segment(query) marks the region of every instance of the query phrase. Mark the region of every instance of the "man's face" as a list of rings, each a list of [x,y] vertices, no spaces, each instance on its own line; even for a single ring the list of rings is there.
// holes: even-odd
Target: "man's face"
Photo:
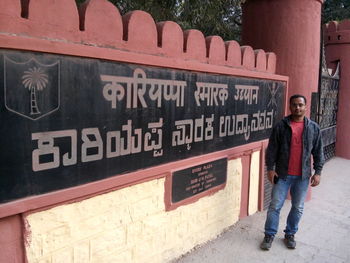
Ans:
[[[302,97],[298,97],[293,99],[290,104],[290,109],[292,116],[297,117],[304,117],[306,110],[306,105],[304,99]]]

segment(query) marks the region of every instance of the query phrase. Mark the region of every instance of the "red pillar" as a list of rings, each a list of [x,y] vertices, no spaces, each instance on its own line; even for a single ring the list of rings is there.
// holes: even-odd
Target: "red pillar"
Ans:
[[[25,262],[24,241],[23,231],[24,227],[22,222],[21,215],[14,215],[16,216],[11,216],[3,218],[0,218],[0,245],[1,249],[0,258],[0,262]]]
[[[242,159],[242,175],[241,196],[241,202],[240,213],[239,217],[240,219],[245,217],[249,215],[248,213],[249,201],[249,188],[250,176],[251,156],[252,152],[248,151],[250,152],[245,152],[243,156],[241,157]]]
[[[336,155],[343,158],[350,159],[350,142],[349,138],[350,130],[350,57],[350,20],[345,20],[340,23],[334,22],[329,23],[325,28],[324,33],[325,44],[326,50],[325,49],[327,64],[334,69],[334,65],[340,62],[340,78],[338,100],[337,125],[336,151]]]
[[[320,48],[321,10],[323,0],[247,0],[243,6],[243,22],[242,41],[244,45],[249,45],[257,49],[262,49],[276,53],[277,57],[277,64],[276,73],[290,77],[287,97],[293,94],[303,94],[308,100],[309,106],[311,101],[311,92],[318,92],[318,87]]]

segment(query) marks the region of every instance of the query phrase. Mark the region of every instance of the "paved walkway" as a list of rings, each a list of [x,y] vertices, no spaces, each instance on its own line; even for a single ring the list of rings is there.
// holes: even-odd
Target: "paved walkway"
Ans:
[[[178,259],[173,262],[180,263],[232,263],[236,262],[245,263],[259,262],[278,263],[284,262],[299,263],[305,262],[310,263],[346,263],[350,262],[350,160],[338,158],[334,158],[326,163],[322,175],[321,184],[317,187],[312,189],[312,200],[306,202],[303,216],[299,227],[299,231],[296,236],[297,246],[296,250],[290,250],[285,247],[283,241],[283,231],[286,217],[290,207],[290,201],[286,202],[281,212],[280,228],[279,232],[276,236],[271,249],[267,251],[260,250],[259,246],[263,236],[263,227],[265,220],[266,212],[259,212],[238,222],[226,232],[216,239],[209,242]]]

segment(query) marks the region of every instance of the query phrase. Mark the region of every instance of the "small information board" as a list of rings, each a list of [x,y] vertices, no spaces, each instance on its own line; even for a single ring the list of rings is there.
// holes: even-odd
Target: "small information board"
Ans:
[[[224,159],[220,159],[198,165],[185,169],[174,172],[172,176],[172,202],[175,203],[183,200],[208,190],[212,188],[226,183],[227,175],[227,158],[222,158]]]

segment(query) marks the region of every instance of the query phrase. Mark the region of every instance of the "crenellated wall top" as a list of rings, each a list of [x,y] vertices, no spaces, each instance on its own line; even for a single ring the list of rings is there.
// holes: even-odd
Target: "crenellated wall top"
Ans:
[[[332,21],[328,23],[323,26],[324,37],[324,41],[325,45],[338,44],[344,44],[349,43],[350,45],[350,19],[348,19],[340,22],[334,21]]]
[[[159,58],[164,57],[179,61],[193,61],[199,63],[246,70],[270,73],[275,73],[276,65],[276,55],[260,49],[256,50],[247,46],[241,46],[235,41],[225,41],[219,36],[204,36],[202,32],[194,29],[184,31],[177,23],[170,21],[156,23],[150,14],[143,11],[136,10],[122,16],[117,8],[107,0],[88,0],[78,7],[74,0],[44,0],[26,1],[0,0],[0,48],[10,48],[59,53],[63,46],[71,46],[70,55],[84,56],[79,50],[89,47],[94,57],[98,57],[100,50],[104,52],[131,52],[137,55],[145,54]],[[46,46],[44,50],[40,50],[40,46]]]

